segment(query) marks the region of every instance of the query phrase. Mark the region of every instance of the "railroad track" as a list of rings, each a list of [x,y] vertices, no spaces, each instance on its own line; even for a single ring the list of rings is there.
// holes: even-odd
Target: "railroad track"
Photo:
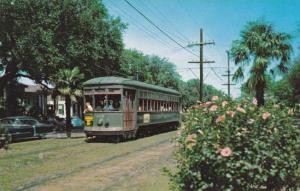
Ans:
[[[16,190],[18,191],[30,189],[43,184],[50,181],[64,177],[74,174],[81,171],[81,170],[96,167],[94,166],[100,165],[119,158],[125,157],[136,152],[139,152],[149,148],[157,146],[165,143],[170,142],[170,138],[168,138],[157,142],[141,147],[132,151],[130,151],[114,155],[103,159],[99,161],[94,162],[81,165],[77,167],[67,171],[62,171],[49,176],[45,176],[34,180],[15,189]]]

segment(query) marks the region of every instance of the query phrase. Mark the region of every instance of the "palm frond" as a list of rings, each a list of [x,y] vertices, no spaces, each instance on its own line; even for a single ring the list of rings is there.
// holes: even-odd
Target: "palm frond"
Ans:
[[[77,99],[75,95],[70,95],[70,97],[71,101],[76,102],[77,102]]]
[[[250,51],[248,47],[243,43],[240,41],[234,41],[233,45],[230,51],[231,58],[233,59],[235,64],[238,65],[244,65],[249,63],[250,55]]]
[[[73,93],[76,97],[80,97],[84,94],[82,94],[82,90],[79,89],[75,89],[73,92]]]
[[[261,75],[265,72],[268,67],[269,63],[269,60],[263,57],[256,57],[254,60],[253,66],[251,68],[251,73],[255,73],[257,75]]]
[[[59,93],[63,95],[70,95],[71,93],[71,88],[69,87],[62,87],[58,88]]]
[[[244,79],[244,75],[242,67],[239,67],[234,73],[232,79],[234,81],[242,81]]]

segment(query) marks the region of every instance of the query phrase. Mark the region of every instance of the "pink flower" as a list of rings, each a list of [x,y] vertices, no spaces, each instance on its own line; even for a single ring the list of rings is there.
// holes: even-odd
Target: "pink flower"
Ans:
[[[195,140],[197,136],[194,132],[193,134],[188,135],[186,139],[186,142],[196,142],[196,140]]]
[[[211,100],[214,101],[218,100],[220,98],[217,96],[213,96]]]
[[[226,147],[222,149],[221,150],[220,152],[221,156],[226,157],[228,157],[232,155],[232,150],[228,147]]]
[[[243,107],[238,106],[236,110],[242,113],[246,113],[245,109],[241,108]]]
[[[178,130],[176,134],[177,137],[180,137],[181,135],[181,130]]]
[[[272,115],[268,112],[265,112],[265,114],[264,112],[262,116],[263,120],[266,120]]]
[[[258,104],[257,99],[254,97],[252,101],[253,104],[256,105]]]
[[[236,112],[232,111],[227,111],[226,114],[230,116],[232,118],[235,116]]]
[[[191,150],[196,144],[196,139],[197,135],[193,133],[193,134],[188,135],[185,142],[186,142],[187,146],[187,148]]]
[[[223,108],[225,106],[229,103],[227,101],[223,101],[221,105],[222,105]]]
[[[200,106],[203,107],[208,107],[213,103],[209,101],[207,102],[201,103]]]
[[[216,123],[223,122],[225,119],[225,115],[221,115],[219,116],[218,116],[217,120],[216,118]]]
[[[209,110],[209,111],[213,112],[217,111],[218,107],[217,105],[212,105]]]

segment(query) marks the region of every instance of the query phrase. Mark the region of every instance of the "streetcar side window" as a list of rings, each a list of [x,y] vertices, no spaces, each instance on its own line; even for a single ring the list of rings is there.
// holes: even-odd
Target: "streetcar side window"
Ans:
[[[160,100],[143,98],[139,99],[138,111],[141,112],[163,112],[174,111],[178,111],[179,107],[178,108],[178,103],[175,97],[164,97],[168,99],[169,100]],[[161,97],[163,97],[162,95]]]
[[[145,100],[141,99],[139,101],[139,106],[138,110],[139,112],[144,111],[144,101]]]

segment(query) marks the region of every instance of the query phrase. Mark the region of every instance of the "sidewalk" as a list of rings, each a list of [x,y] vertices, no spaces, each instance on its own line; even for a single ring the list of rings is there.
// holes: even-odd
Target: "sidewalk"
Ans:
[[[61,132],[57,132],[49,133],[44,137],[48,138],[67,138],[66,133],[67,132],[62,131]],[[72,138],[84,138],[85,136],[84,132],[82,131],[84,130],[72,130],[71,137]]]

